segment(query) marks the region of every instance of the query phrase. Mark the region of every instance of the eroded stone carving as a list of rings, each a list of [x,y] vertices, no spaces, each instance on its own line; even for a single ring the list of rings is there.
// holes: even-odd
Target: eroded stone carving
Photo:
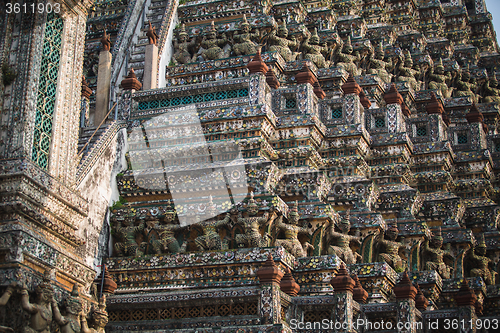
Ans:
[[[410,53],[407,49],[405,52],[405,58],[404,62],[400,62],[398,69],[398,74],[397,81],[401,82],[405,81],[408,82],[411,88],[416,91],[420,88],[420,85],[416,78],[420,75],[417,70],[413,69],[413,61]]]
[[[320,41],[317,32],[316,28],[314,28],[312,35],[308,34],[302,44],[302,48],[305,59],[309,59],[314,62],[315,65],[319,68],[325,68],[330,66],[330,62],[324,58],[329,55],[330,51],[326,44],[322,45],[319,44]]]
[[[179,32],[177,40],[174,41],[174,46],[175,52],[173,56],[175,64],[185,64],[189,63],[193,61],[193,55],[195,51],[196,42],[196,38],[194,38],[190,41],[187,33],[185,29],[185,25],[182,23],[180,32]]]
[[[276,246],[282,246],[289,252],[293,255],[297,257],[303,257],[307,256],[307,249],[314,249],[314,246],[307,242],[302,245],[298,238],[298,235],[301,234],[311,235],[311,229],[304,227],[298,226],[298,222],[300,217],[298,213],[298,202],[296,201],[292,209],[289,214],[288,219],[289,223],[284,223],[281,215],[276,221],[276,228],[284,232],[286,239],[276,239]]]
[[[257,40],[258,41],[260,34],[259,32],[251,33],[251,27],[246,18],[245,14],[242,21],[240,25],[240,30],[238,34],[234,34],[233,37],[234,43],[233,47],[233,51],[236,56],[243,55],[255,54],[257,51],[257,43],[254,41]]]
[[[342,67],[346,71],[354,76],[360,75],[360,71],[356,64],[359,60],[357,56],[352,55],[353,51],[353,46],[352,48],[350,37],[348,37],[346,42],[343,47],[338,47],[335,52],[335,57],[338,67]]]
[[[339,225],[341,232],[335,232],[333,223],[330,229],[330,235],[334,240],[333,245],[330,245],[328,249],[328,254],[335,254],[347,264],[352,264],[357,262],[361,257],[358,253],[353,251],[350,246],[350,243],[353,242],[360,244],[361,237],[349,235],[350,227],[350,211],[348,210],[345,215],[342,219]]]
[[[118,240],[115,244],[116,256],[140,256],[144,254],[136,240],[136,236],[140,233],[142,233],[145,228],[145,224],[142,220],[138,226],[133,225],[136,219],[134,214],[131,212],[123,218],[120,217],[116,219],[117,225],[115,229]]]
[[[205,51],[202,51],[202,56],[204,60],[212,60],[219,59],[224,57],[224,50],[220,47],[224,47],[227,43],[228,39],[224,33],[221,38],[217,38],[217,31],[215,27],[214,23],[212,20],[208,33],[204,36],[202,40],[201,45]]]
[[[496,103],[500,103],[500,89],[498,89],[498,81],[496,75],[497,74],[493,74],[490,79],[486,81],[483,88],[484,93],[483,96],[485,96],[482,101],[485,103],[490,103],[494,102]]]
[[[398,238],[399,231],[396,225],[392,225],[385,231],[385,237],[388,239],[382,238],[378,239],[379,253],[379,258],[386,262],[398,272],[402,272],[406,266],[406,262],[399,254],[401,249],[405,249],[405,245],[395,240]]]
[[[9,285],[4,293],[0,298],[0,307],[4,307],[7,303],[14,292],[16,287],[17,287],[17,282],[14,282]],[[7,333],[14,332],[14,330],[8,327],[4,326],[0,326],[0,333],[4,332]]]
[[[218,232],[221,227],[228,225],[231,221],[230,213],[227,213],[225,218],[222,220],[218,220],[214,218],[203,221],[197,224],[202,228],[203,235],[196,237],[195,242],[197,246],[200,251],[207,250],[215,250],[228,249],[228,240],[222,240]],[[212,197],[210,196],[209,202],[207,210],[209,214],[215,215],[216,211],[212,201]]]
[[[92,321],[90,329],[87,322],[86,316],[82,315],[81,318],[81,327],[83,333],[103,333],[105,332],[104,328],[108,322],[108,314],[106,310],[106,299],[104,295],[100,300],[98,307],[93,309],[91,313],[91,319]]]
[[[294,61],[297,55],[298,54],[293,52],[298,46],[299,44],[294,37],[288,40],[288,31],[285,20],[279,27],[277,32],[275,27],[273,28],[268,39],[269,47],[269,51],[276,51],[282,56],[285,61]]]
[[[255,201],[253,192],[251,192],[251,197],[247,206],[248,217],[244,218],[240,215],[237,220],[237,224],[243,225],[244,233],[236,235],[235,239],[238,247],[265,247],[270,245],[270,235],[266,233],[262,236],[259,230],[260,227],[269,225],[276,217],[276,213],[272,212],[270,217],[267,212],[261,217],[256,216],[259,210],[258,206]]]
[[[63,316],[61,314],[56,301],[52,298],[52,309],[56,323],[59,325],[61,333],[77,333],[81,332],[81,328],[80,317],[82,313],[83,306],[80,297],[78,284],[74,284],[71,294],[63,301],[66,314]]]
[[[381,41],[373,55],[373,51],[369,56],[368,65],[368,74],[373,74],[377,75],[386,83],[391,82],[392,75],[387,72],[388,63],[384,59],[384,51],[383,46]]]
[[[451,97],[453,91],[453,87],[449,88],[447,82],[451,81],[451,73],[445,73],[444,67],[441,59],[434,65],[436,66],[430,68],[429,79],[429,89],[439,90],[443,96],[443,97],[447,98]]]
[[[472,268],[470,271],[470,275],[473,277],[482,277],[486,284],[490,285],[495,284],[496,276],[498,273],[493,270],[494,263],[491,259],[486,256],[486,246],[484,236],[482,233],[477,244],[474,248],[470,250],[469,254],[469,258]]]
[[[50,333],[50,325],[52,321],[52,308],[51,303],[53,302],[54,290],[52,286],[52,281],[50,277],[52,271],[46,270],[43,278],[43,282],[37,286],[35,290],[37,297],[36,303],[34,304],[30,303],[27,287],[24,283],[22,287],[21,294],[21,304],[23,309],[28,312],[31,316],[29,323],[23,330],[24,333]]]
[[[453,269],[444,262],[445,258],[453,261],[453,257],[449,251],[442,249],[443,241],[441,234],[441,228],[437,228],[439,229],[433,234],[431,239],[424,242],[423,247],[423,254],[422,258],[425,263],[425,270],[435,270],[439,273],[442,278],[446,279],[451,278],[451,274]]]

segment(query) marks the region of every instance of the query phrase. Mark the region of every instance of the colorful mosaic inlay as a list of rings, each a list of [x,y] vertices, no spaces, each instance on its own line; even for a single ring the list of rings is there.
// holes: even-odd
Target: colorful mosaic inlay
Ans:
[[[36,115],[32,154],[32,160],[43,169],[47,169],[52,132],[53,117],[55,106],[58,74],[61,51],[61,44],[64,21],[55,13],[48,14],[43,43],[43,50],[37,99]]]
[[[139,102],[138,106],[139,110],[143,110],[160,108],[177,106],[182,105],[186,105],[196,103],[207,102],[216,100],[220,100],[229,99],[248,96],[248,88],[244,88],[242,89],[205,93],[180,97],[176,97],[159,100],[145,101]]]

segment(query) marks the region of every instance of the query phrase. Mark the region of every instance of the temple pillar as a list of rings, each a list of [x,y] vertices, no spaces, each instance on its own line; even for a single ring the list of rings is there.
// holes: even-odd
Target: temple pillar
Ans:
[[[477,317],[476,315],[475,306],[477,301],[477,297],[473,291],[469,287],[466,279],[464,277],[461,287],[456,296],[455,299],[459,309],[458,310],[459,316],[458,321],[459,325],[460,323],[458,332],[463,333],[476,333],[476,321]]]
[[[154,44],[150,44],[146,46],[145,54],[145,58],[143,80],[143,86],[144,90],[153,89],[157,88],[158,59],[158,46]]]
[[[387,109],[386,122],[387,129],[389,133],[398,133],[406,131],[405,123],[403,113],[403,109],[404,101],[402,95],[398,92],[394,83],[390,87],[389,91],[384,94],[384,99],[387,105],[386,108]]]
[[[89,98],[92,93],[92,91],[88,86],[84,76],[82,79],[81,98],[81,111],[80,124],[80,128],[83,128],[89,126],[89,104],[90,106]]]
[[[344,263],[342,263],[336,276],[331,281],[331,285],[333,286],[334,290],[335,303],[331,319],[336,324],[336,332],[342,333],[355,332],[353,320],[353,298],[353,290],[355,286],[355,281],[349,276]]]
[[[470,128],[472,136],[471,137],[471,145],[477,149],[487,149],[486,139],[487,127],[483,125],[484,117],[475,104],[473,104],[468,114],[466,114],[466,118],[469,123]]]
[[[341,88],[344,93],[345,102],[343,104],[343,113],[346,124],[364,124],[364,110],[362,102],[361,104],[360,94],[363,92],[361,87],[357,83],[352,75],[349,75],[348,80],[343,84]],[[362,101],[367,105],[365,100]]]
[[[416,310],[415,297],[417,293],[417,289],[413,285],[408,276],[407,270],[405,271],[400,281],[394,288],[394,292],[396,296],[397,304],[397,314],[398,332],[407,333],[416,333],[418,327],[416,317]]]
[[[109,36],[105,33],[101,41],[103,47],[99,55],[98,73],[96,95],[96,100],[94,118],[94,125],[97,126],[102,122],[108,113],[110,89],[111,71],[112,56],[110,52],[110,47]]]
[[[262,324],[281,324],[281,307],[280,284],[282,278],[284,274],[275,263],[270,253],[268,258],[262,267],[257,272],[260,282],[260,299],[259,310]]]

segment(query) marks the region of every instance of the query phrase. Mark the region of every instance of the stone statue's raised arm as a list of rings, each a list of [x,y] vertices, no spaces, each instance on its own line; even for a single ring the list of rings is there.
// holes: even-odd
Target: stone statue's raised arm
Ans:
[[[18,283],[14,282],[9,285],[4,293],[0,299],[0,306],[5,306],[13,293],[15,288],[18,285],[16,284]]]

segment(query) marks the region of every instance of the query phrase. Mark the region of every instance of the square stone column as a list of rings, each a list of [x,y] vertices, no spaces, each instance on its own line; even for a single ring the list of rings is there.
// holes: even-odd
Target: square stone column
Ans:
[[[335,304],[332,313],[331,319],[335,326],[336,332],[343,333],[348,333],[355,332],[353,318],[353,294],[353,290],[355,286],[355,281],[349,276],[344,263],[342,263],[336,276],[331,281],[334,291]]]
[[[275,325],[281,323],[281,308],[280,283],[284,274],[275,263],[270,253],[268,258],[261,268],[257,272],[260,282],[260,299],[259,310],[262,324],[271,324]]]
[[[112,56],[109,50],[101,50],[99,57],[98,76],[97,80],[96,99],[94,119],[94,125],[98,126],[105,117],[108,112],[109,102],[110,87],[111,73],[111,68]]]
[[[405,333],[416,333],[418,326],[416,320],[416,312],[415,297],[417,293],[417,289],[412,283],[409,278],[407,271],[405,271],[400,281],[394,288],[394,292],[396,296],[397,304],[397,322],[398,326],[397,328],[398,332]]]
[[[154,44],[150,44],[146,46],[145,54],[145,58],[143,80],[143,88],[144,90],[157,88],[158,59],[158,47]]]
[[[457,332],[464,333],[474,333],[477,331],[476,326],[477,314],[476,316],[475,306],[477,301],[477,297],[475,293],[469,287],[466,279],[464,278],[462,282],[461,287],[455,298],[457,304],[459,309],[458,308],[459,319],[458,317],[459,328]]]

